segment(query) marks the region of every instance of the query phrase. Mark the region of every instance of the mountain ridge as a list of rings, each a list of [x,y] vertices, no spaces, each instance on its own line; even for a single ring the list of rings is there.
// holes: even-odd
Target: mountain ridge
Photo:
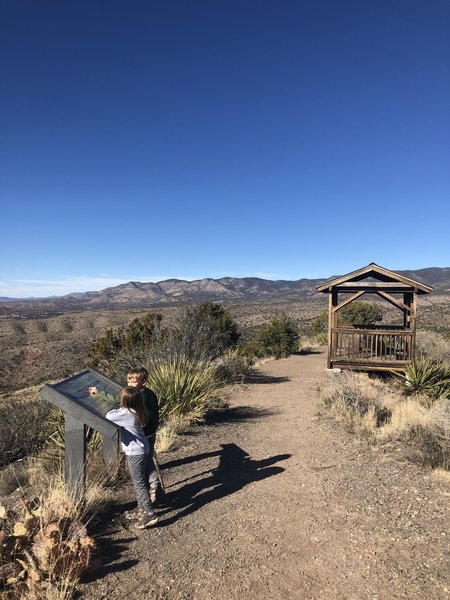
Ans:
[[[218,279],[206,278],[190,281],[172,278],[158,282],[142,282],[132,281],[98,291],[76,292],[64,295],[44,298],[16,299],[0,297],[0,314],[6,315],[37,312],[47,314],[105,308],[137,307],[171,305],[182,302],[189,303],[207,300],[219,302],[261,301],[279,299],[288,300],[298,298],[306,299],[317,295],[315,287],[337,276],[333,276],[325,278],[289,280],[271,280],[255,277],[245,277],[241,278],[223,277]],[[397,273],[431,286],[436,294],[450,294],[450,267],[429,267],[417,270],[398,270]]]

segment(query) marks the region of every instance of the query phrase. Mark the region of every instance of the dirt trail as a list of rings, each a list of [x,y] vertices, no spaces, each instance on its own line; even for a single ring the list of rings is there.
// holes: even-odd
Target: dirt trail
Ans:
[[[101,542],[104,564],[93,580],[80,587],[84,598],[154,598],[160,600],[315,599],[337,600],[450,599],[449,538],[449,489],[435,481],[428,472],[405,458],[394,446],[382,449],[368,446],[316,416],[318,383],[326,376],[324,353],[292,357],[264,364],[251,383],[236,387],[230,397],[231,407],[213,423],[197,428],[183,439],[183,447],[163,458],[165,480],[168,490],[166,506],[159,508],[160,526],[139,534],[121,517],[134,495],[128,486],[123,491],[123,503],[118,505]]]

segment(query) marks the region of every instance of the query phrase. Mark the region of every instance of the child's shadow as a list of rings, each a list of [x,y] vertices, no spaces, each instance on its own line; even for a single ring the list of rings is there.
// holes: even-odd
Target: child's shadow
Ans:
[[[282,454],[258,461],[252,460],[246,452],[235,444],[221,444],[222,450],[215,453],[211,453],[206,456],[212,456],[216,454],[220,457],[218,467],[212,471],[208,471],[209,477],[204,478],[186,485],[175,491],[165,493],[165,504],[169,508],[158,511],[160,518],[159,526],[169,525],[197,510],[208,503],[231,494],[239,490],[249,483],[283,472],[284,468],[277,466],[271,466],[276,462],[290,458],[291,454]],[[188,457],[185,462],[193,462]],[[177,514],[167,515],[174,512]]]

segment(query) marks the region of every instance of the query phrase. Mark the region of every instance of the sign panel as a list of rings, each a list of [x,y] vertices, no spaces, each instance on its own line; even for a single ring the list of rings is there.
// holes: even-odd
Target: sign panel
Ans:
[[[119,407],[119,396],[122,389],[120,385],[92,369],[89,369],[50,387],[74,402],[80,406],[87,408],[104,417],[108,411]],[[97,393],[91,396],[88,389],[93,387],[97,388]]]

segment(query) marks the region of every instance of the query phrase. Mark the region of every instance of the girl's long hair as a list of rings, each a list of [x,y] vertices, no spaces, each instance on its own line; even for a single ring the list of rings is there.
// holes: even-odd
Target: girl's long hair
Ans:
[[[120,395],[120,406],[126,408],[131,409],[135,411],[137,424],[143,428],[147,423],[147,414],[145,410],[142,398],[140,391],[136,388],[128,386],[123,388]]]

